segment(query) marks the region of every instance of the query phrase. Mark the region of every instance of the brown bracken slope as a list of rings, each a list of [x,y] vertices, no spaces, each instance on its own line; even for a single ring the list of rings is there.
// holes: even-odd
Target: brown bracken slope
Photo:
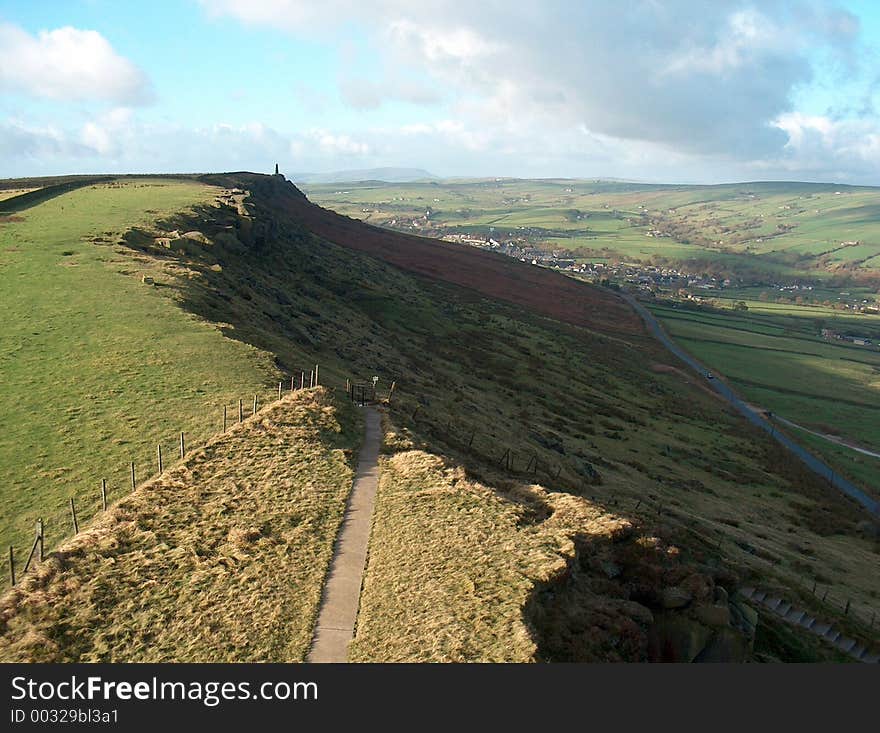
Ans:
[[[548,269],[527,264],[506,256],[475,248],[379,228],[338,214],[311,203],[295,186],[281,177],[242,173],[224,177],[223,184],[229,184],[231,178],[271,204],[275,210],[281,209],[299,224],[324,240],[371,255],[404,270],[474,290],[486,296],[522,306],[540,314],[565,322],[611,334],[644,334],[642,322],[625,302],[606,290],[587,285]]]

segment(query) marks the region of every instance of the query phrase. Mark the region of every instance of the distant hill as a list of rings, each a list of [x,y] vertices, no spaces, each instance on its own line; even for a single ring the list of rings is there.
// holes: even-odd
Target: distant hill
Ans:
[[[349,182],[373,180],[394,183],[402,183],[429,179],[437,181],[438,177],[423,169],[413,168],[380,167],[368,169],[347,170],[325,173],[295,173],[290,176],[291,180],[297,183],[326,183]]]

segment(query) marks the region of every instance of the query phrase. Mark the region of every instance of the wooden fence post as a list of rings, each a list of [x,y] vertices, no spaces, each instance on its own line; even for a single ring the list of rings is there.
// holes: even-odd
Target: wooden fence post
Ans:
[[[41,520],[38,520],[35,538],[25,564],[22,571],[23,576],[28,570],[32,560],[39,545],[40,548],[40,561],[43,561],[42,533]]]
[[[279,380],[278,387],[278,400],[281,400],[282,398],[283,382]]]
[[[130,472],[131,478],[132,490],[135,490],[136,486],[136,482],[135,465],[133,461],[130,464]]]
[[[228,406],[224,405],[223,410],[223,433],[225,433],[227,429],[227,407]]]
[[[558,480],[559,477],[561,473],[561,466],[558,466],[556,475],[554,478],[554,480]]]
[[[101,479],[101,488],[102,510],[107,512],[107,498],[106,483],[106,479]]]
[[[180,458],[181,460],[185,458],[185,437],[184,432],[180,432]]]
[[[844,611],[844,615],[848,615],[848,613],[850,608],[851,600],[847,599]]]
[[[300,389],[305,389],[305,372],[301,370]]]
[[[69,501],[71,514],[74,530],[74,534],[78,534],[78,523],[76,514],[74,498],[70,497]]]
[[[317,364],[315,365],[314,376],[314,386],[318,386],[319,382],[319,365]]]
[[[396,385],[396,381],[392,381],[392,383],[389,391],[388,402],[390,404]]]
[[[290,390],[291,392],[295,390],[295,376],[291,376],[291,383]]]
[[[421,408],[421,405],[417,405],[412,415],[411,419],[414,421],[417,415]]]
[[[468,448],[471,448],[475,437],[475,430],[472,430],[468,443]]]
[[[10,544],[9,549],[9,569],[11,584],[13,587],[16,583],[15,571],[14,558],[14,548]]]
[[[240,398],[239,401],[239,423],[243,423],[243,402]]]
[[[163,464],[162,455],[161,444],[157,444],[157,455],[158,473],[161,475],[163,472]]]
[[[257,400],[257,396],[255,393],[253,403],[253,408],[252,415],[254,415],[257,413],[258,405]]]
[[[309,386],[311,389],[314,385],[314,370],[311,370],[310,373]]]

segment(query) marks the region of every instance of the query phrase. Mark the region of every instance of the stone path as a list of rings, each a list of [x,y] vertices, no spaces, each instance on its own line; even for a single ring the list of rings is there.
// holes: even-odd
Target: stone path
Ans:
[[[783,599],[759,589],[747,587],[739,589],[739,593],[745,598],[763,606],[790,623],[800,626],[823,639],[841,651],[859,661],[866,663],[880,663],[880,654],[866,648],[852,639],[844,636],[830,624],[815,618],[802,609],[796,608]]]
[[[366,407],[366,437],[360,453],[356,476],[336,542],[330,568],[324,586],[320,610],[307,662],[346,662],[348,658],[348,647],[353,637],[358,610],[363,575],[366,562],[373,506],[378,483],[378,455],[381,443],[381,423],[379,411],[371,407]]]

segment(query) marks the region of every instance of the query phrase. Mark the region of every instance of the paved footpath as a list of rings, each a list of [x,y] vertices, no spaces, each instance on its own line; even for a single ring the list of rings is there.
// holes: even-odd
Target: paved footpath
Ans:
[[[320,609],[311,647],[306,662],[346,662],[348,658],[348,646],[353,638],[368,547],[372,513],[378,482],[378,455],[381,443],[381,423],[379,411],[369,406],[366,410],[366,437],[360,452],[356,476],[336,542],[330,568],[324,586]]]

